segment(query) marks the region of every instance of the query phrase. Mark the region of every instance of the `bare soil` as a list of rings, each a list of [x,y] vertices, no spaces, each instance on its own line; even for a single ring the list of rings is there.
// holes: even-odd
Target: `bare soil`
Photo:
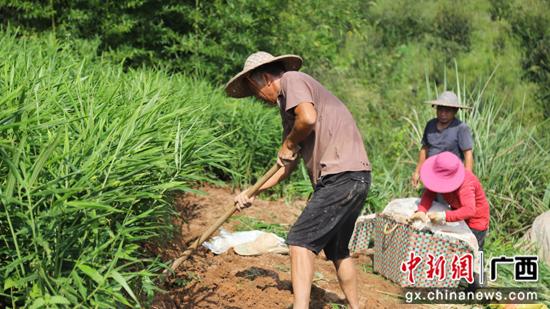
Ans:
[[[290,261],[288,256],[274,254],[251,257],[240,256],[231,251],[217,256],[202,247],[180,267],[175,277],[165,287],[166,292],[159,292],[155,297],[153,308],[292,308],[292,288],[290,280]],[[187,246],[221,215],[227,207],[231,207],[234,194],[227,188],[204,187],[199,189],[207,195],[186,194],[176,198],[176,208],[181,216],[173,222],[179,227],[179,234],[173,239],[166,241],[167,245],[160,244],[154,245],[156,251],[166,260],[173,260],[183,252]],[[401,288],[380,276],[371,272],[371,260],[367,255],[355,258],[358,276],[361,307],[366,308],[394,308],[403,307]],[[321,255],[316,258],[316,268],[311,298],[311,308],[338,308],[345,304],[345,298],[339,287],[333,265]],[[275,201],[256,200],[254,206],[243,211],[241,215],[256,218],[268,223],[275,223],[290,226],[300,214],[305,202],[300,200],[287,205],[281,200]],[[239,222],[231,221],[224,225],[225,229],[232,231]],[[406,308],[422,307],[409,305]]]

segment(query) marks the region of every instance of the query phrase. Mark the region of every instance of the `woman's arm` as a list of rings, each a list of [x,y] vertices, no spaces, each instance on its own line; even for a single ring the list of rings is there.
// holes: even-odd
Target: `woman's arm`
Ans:
[[[427,157],[428,146],[422,146],[422,147],[419,153],[418,162],[415,170],[412,176],[411,180],[411,184],[414,188],[418,187],[418,183],[420,175],[420,169]]]
[[[475,215],[476,211],[475,188],[473,184],[469,181],[465,181],[461,187],[459,188],[457,192],[461,206],[461,207],[454,210],[446,211],[446,222],[454,222],[468,219]]]
[[[474,162],[472,149],[468,149],[468,150],[463,151],[464,157],[464,164],[465,168],[471,172],[473,172],[473,168]]]

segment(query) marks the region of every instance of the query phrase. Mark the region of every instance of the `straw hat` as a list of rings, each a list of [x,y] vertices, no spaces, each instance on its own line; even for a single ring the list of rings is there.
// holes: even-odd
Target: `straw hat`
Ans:
[[[426,101],[425,103],[442,106],[453,107],[457,108],[470,109],[470,107],[463,105],[460,104],[457,96],[454,92],[448,91],[444,91],[446,92],[441,93],[436,100]]]
[[[420,178],[426,188],[437,193],[449,193],[459,188],[463,183],[465,175],[465,169],[463,163],[457,156],[450,152],[446,151],[431,157],[426,160],[423,164],[420,171]]]
[[[236,98],[241,98],[253,95],[252,91],[249,89],[248,85],[244,79],[245,76],[253,70],[263,65],[279,61],[281,62],[287,71],[295,71],[299,69],[303,62],[302,58],[296,55],[284,55],[276,57],[266,52],[260,51],[250,55],[246,60],[242,71],[235,75],[225,86],[225,90],[228,96]]]

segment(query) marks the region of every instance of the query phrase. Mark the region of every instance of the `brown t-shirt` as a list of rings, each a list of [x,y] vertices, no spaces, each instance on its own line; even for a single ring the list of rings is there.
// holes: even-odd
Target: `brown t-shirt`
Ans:
[[[320,176],[349,171],[371,171],[371,166],[360,133],[351,114],[344,104],[317,81],[307,74],[296,71],[290,71],[283,74],[280,82],[281,90],[278,100],[283,126],[283,141],[293,128],[295,118],[294,109],[299,103],[312,102],[317,113],[317,118],[314,130],[306,139],[299,144],[301,148],[300,152],[306,164],[311,181],[315,184]]]

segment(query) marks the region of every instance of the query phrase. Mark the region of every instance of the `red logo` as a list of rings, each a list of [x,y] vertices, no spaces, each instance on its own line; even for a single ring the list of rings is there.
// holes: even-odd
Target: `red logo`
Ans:
[[[404,272],[408,272],[408,279],[410,283],[414,284],[415,282],[413,273],[415,269],[421,261],[423,259],[419,256],[415,256],[414,252],[410,252],[410,260],[406,261],[401,264],[401,271]]]
[[[473,283],[474,279],[473,278],[473,258],[472,254],[468,253],[460,257],[454,256],[451,264],[452,278],[454,280],[459,280],[462,278],[466,279],[468,283]]]
[[[473,256],[471,253],[467,253],[461,256],[454,255],[451,264],[451,280],[459,280],[463,278],[469,283],[473,283]],[[436,258],[433,254],[427,254],[428,258],[426,262],[428,268],[426,272],[426,280],[433,280],[436,278],[440,281],[445,280],[446,276],[446,261],[445,256],[441,255]],[[421,256],[416,256],[414,252],[410,252],[409,257],[406,261],[402,262],[400,269],[403,272],[408,274],[408,280],[411,284],[415,284],[414,271],[418,266],[422,260]]]
[[[427,279],[432,280],[433,280],[436,275],[440,281],[445,279],[445,269],[446,261],[444,256],[440,255],[434,263],[434,257],[432,254],[428,254],[428,259],[427,263],[429,268],[427,271]]]

